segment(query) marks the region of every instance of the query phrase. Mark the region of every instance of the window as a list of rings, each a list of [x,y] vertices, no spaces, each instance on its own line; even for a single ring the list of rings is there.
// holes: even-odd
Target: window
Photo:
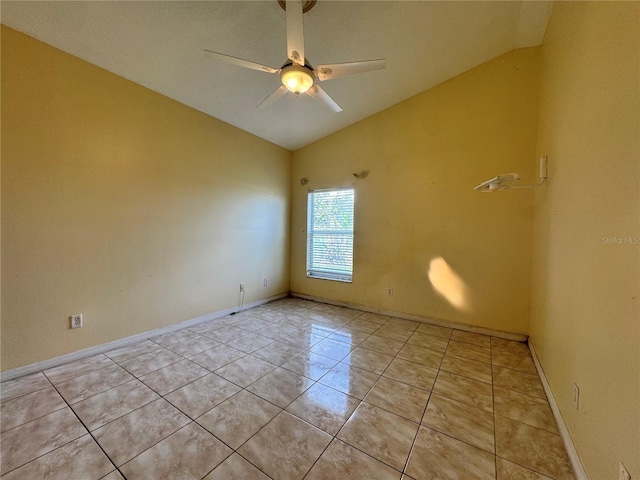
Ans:
[[[348,282],[352,282],[354,209],[354,188],[342,188],[327,190],[317,190],[308,192],[307,229],[307,277],[318,278]]]

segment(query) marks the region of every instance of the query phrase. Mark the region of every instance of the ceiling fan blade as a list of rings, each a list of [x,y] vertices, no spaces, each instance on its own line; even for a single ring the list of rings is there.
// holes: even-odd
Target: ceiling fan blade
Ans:
[[[386,68],[386,59],[378,59],[376,60],[371,60],[345,63],[322,65],[318,66],[316,70],[319,80],[328,80],[343,76],[359,73],[367,72]]]
[[[223,61],[242,67],[252,69],[269,73],[277,73],[280,69],[276,69],[253,62],[232,56],[209,50],[205,49],[207,53],[218,60]]]
[[[262,109],[272,104],[284,95],[288,91],[287,88],[282,85],[262,101],[261,103],[257,105],[256,109]]]
[[[306,93],[321,103],[326,107],[335,113],[338,113],[342,111],[341,107],[318,85],[314,84]]]
[[[296,64],[301,65],[305,64],[304,42],[303,29],[303,8],[301,0],[286,0],[286,17],[287,39],[287,53],[290,60]]]

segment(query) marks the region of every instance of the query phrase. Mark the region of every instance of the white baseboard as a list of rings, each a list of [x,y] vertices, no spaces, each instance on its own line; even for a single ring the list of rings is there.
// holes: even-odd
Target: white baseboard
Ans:
[[[568,456],[574,471],[576,480],[589,480],[580,460],[579,456],[554,397],[543,369],[530,338],[528,339],[528,345],[538,373],[555,419]]]
[[[304,299],[368,312],[391,316],[398,318],[415,321],[448,328],[453,328],[469,332],[493,336],[509,340],[522,342],[526,342],[528,337],[527,335],[496,330],[439,319],[400,312],[382,309],[374,307],[347,302],[338,301],[295,292],[290,292],[291,296]]]
[[[138,334],[114,341],[80,350],[74,352],[24,366],[20,367],[0,373],[0,382],[11,380],[26,375],[49,369],[60,365],[105,352],[160,335],[196,325],[201,323],[220,318],[235,312],[239,311],[239,307],[233,307],[171,325]],[[289,293],[284,293],[256,301],[243,305],[242,310],[248,309],[279,299],[287,297]]]

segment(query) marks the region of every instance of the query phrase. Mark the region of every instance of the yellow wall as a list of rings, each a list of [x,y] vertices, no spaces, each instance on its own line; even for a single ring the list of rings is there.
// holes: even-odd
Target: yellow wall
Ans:
[[[238,305],[240,281],[246,284],[246,303],[289,291],[289,228],[291,153],[283,149],[12,30],[2,26],[2,370],[7,370]],[[83,312],[85,327],[70,331],[69,315]],[[262,278],[269,278],[269,287],[263,287]]]
[[[533,193],[529,189],[488,194],[472,191],[473,186],[498,174],[520,172],[525,183],[534,181],[538,76],[538,49],[530,48],[508,53],[294,153],[292,180],[291,290],[298,293],[513,332],[527,333],[529,313],[531,230]],[[306,278],[306,190],[353,185],[356,191],[353,284]],[[465,283],[467,304],[458,308],[435,291],[428,277],[430,261],[441,256]],[[352,174],[364,170],[371,172],[365,180],[355,180]],[[301,177],[309,178],[309,185],[301,186]],[[456,285],[449,287],[454,295],[459,293]],[[386,296],[387,288],[393,288],[393,297]]]
[[[549,154],[549,183],[536,192],[534,221],[531,337],[562,413],[589,477],[594,480],[618,478],[618,462],[623,461],[634,479],[640,477],[640,365],[639,256],[640,216],[639,192],[640,148],[640,42],[639,3],[581,2],[556,2],[546,35],[542,55],[538,152]],[[580,411],[573,410],[571,396],[573,381],[580,387]],[[615,238],[631,238],[631,243],[606,243]]]

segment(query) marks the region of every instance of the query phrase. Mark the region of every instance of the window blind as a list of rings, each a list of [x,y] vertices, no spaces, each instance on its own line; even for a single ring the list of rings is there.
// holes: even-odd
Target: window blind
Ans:
[[[341,188],[328,190],[316,190],[308,192],[307,229],[307,277],[352,282],[353,256],[354,198],[354,188]]]

